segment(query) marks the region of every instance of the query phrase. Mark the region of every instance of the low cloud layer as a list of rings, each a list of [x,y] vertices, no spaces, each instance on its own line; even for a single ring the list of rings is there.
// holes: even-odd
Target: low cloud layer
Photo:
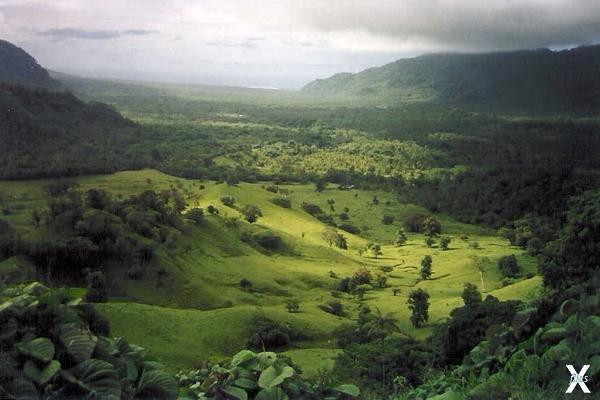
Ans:
[[[446,51],[474,52],[546,47],[558,49],[583,44],[600,43],[600,0],[379,0],[375,1],[355,0],[230,0],[226,2],[219,0],[105,0],[98,2],[79,0],[0,0],[0,37],[23,47],[49,68],[83,75],[252,86],[299,87],[311,80],[343,71],[355,72],[369,67],[429,52]]]
[[[120,32],[121,31],[95,30],[87,30],[79,28],[55,28],[39,32],[39,35],[52,37],[56,40],[76,39],[87,40],[102,40],[118,38],[123,35],[135,35],[137,36],[157,33],[157,31],[152,31],[140,29],[131,29]]]

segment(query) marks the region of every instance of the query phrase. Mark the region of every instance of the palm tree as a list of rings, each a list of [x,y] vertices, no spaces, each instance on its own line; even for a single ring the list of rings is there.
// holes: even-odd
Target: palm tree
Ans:
[[[385,336],[390,333],[397,332],[409,337],[411,336],[401,331],[398,325],[398,320],[394,316],[395,313],[388,313],[384,315],[378,307],[375,307],[375,311],[370,320],[363,325],[364,328],[368,330],[366,334],[370,337],[380,337],[381,351],[381,370],[382,382],[383,398],[386,399],[385,374]]]

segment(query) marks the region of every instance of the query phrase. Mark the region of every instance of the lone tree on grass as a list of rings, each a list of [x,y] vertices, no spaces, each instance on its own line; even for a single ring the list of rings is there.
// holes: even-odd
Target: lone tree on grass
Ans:
[[[405,232],[404,229],[400,228],[397,233],[397,237],[395,243],[395,245],[399,247],[405,244],[407,240],[407,237]]]
[[[379,256],[383,254],[381,250],[381,246],[378,244],[370,243],[368,246],[369,249],[374,258],[377,259],[378,257]]]
[[[428,310],[430,305],[429,300],[430,296],[424,289],[420,288],[410,292],[407,302],[412,313],[410,320],[413,326],[417,328],[421,327],[424,323],[428,321]]]
[[[421,267],[420,275],[423,280],[426,280],[430,278],[432,273],[432,260],[431,256],[427,255],[422,259],[421,264],[422,269]]]
[[[243,278],[239,281],[239,285],[242,290],[250,292],[253,288],[253,286],[252,282],[245,278]]]
[[[481,286],[481,290],[485,293],[484,275],[488,266],[490,261],[488,257],[482,256],[470,256],[471,260],[471,264],[478,272],[480,276]]]
[[[482,298],[481,294],[475,285],[469,283],[465,283],[463,291],[461,296],[464,302],[465,306],[469,306],[477,304],[482,302]]]
[[[451,241],[451,238],[446,236],[442,236],[444,237],[441,237],[439,243],[441,250],[445,251],[448,250],[448,247]]]

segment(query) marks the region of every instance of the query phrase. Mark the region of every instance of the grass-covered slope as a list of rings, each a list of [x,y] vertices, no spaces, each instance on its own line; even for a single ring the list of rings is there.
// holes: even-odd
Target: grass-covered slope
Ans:
[[[332,184],[319,194],[312,185],[279,185],[280,195],[266,190],[267,183],[229,185],[180,179],[152,170],[79,178],[77,191],[99,188],[124,197],[150,189],[160,191],[174,186],[184,195],[188,208],[215,206],[220,210],[218,215],[205,215],[202,225],[187,223],[186,233],[179,235],[171,246],[161,245],[157,248],[158,261],[168,272],[159,284],[152,275],[137,281],[128,279],[125,271],[111,270],[108,277],[111,295],[110,302],[98,305],[99,310],[108,317],[114,334],[122,335],[143,346],[173,369],[196,365],[206,358],[223,358],[245,347],[252,328],[253,317],[261,315],[288,325],[306,337],[293,342],[289,354],[310,372],[328,364],[328,359],[336,353],[335,327],[356,317],[361,301],[355,296],[343,292],[335,299],[331,290],[338,281],[364,267],[375,277],[383,273],[387,278],[386,287],[367,290],[362,302],[386,312],[395,312],[403,329],[418,338],[424,338],[431,332],[432,324],[447,317],[451,309],[463,304],[460,296],[465,282],[480,283],[479,272],[472,265],[471,256],[489,257],[484,279],[487,292],[503,299],[520,299],[533,295],[539,286],[539,278],[524,279],[525,274],[535,271],[534,261],[487,228],[458,223],[444,215],[436,215],[442,225],[442,234],[452,239],[448,251],[426,247],[423,234],[408,232],[408,242],[399,248],[394,245],[397,230],[407,216],[424,210],[417,206],[400,202],[392,193],[356,190],[338,190]],[[31,209],[42,207],[47,200],[41,189],[43,181],[2,182],[0,186],[11,212],[5,218],[27,238],[39,238],[49,234],[44,226],[35,229],[30,222]],[[358,236],[338,230],[347,238],[348,250],[330,247],[321,235],[326,225],[300,208],[303,202],[316,204],[340,224],[339,214],[347,207],[348,222],[362,230]],[[431,296],[429,324],[418,330],[411,326],[406,302],[408,294],[413,288],[424,288]],[[522,270],[516,283],[503,288],[497,262],[500,256],[516,254]],[[258,232],[271,232],[281,237],[283,244],[279,249],[268,251],[255,244],[239,239]],[[241,219],[231,222],[245,205],[257,205],[264,216],[252,225]],[[418,272],[424,255],[432,255],[433,279],[419,282]],[[322,310],[320,306],[338,299],[344,306],[346,316],[336,316]],[[373,242],[381,245],[382,253],[376,260],[368,251],[360,255],[358,250]],[[282,197],[281,189],[287,190],[292,208],[283,208],[272,203],[273,198]],[[285,306],[288,300],[297,300],[301,309],[296,313],[289,313]],[[243,278],[252,281],[253,291],[241,290],[239,283]],[[234,207],[225,207],[220,200],[221,196],[234,196]],[[394,224],[385,225],[381,222],[383,214],[395,216]],[[330,211],[329,199],[333,199],[335,211]],[[480,249],[473,248],[472,242],[478,242]],[[394,296],[393,289],[401,289]]]

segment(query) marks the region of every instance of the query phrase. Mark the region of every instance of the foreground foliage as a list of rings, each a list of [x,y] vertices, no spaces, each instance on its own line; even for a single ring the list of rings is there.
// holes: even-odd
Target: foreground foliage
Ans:
[[[162,370],[162,365],[146,357],[142,348],[129,344],[122,338],[113,339],[107,336],[109,332],[108,323],[104,318],[97,314],[91,305],[70,298],[61,291],[54,291],[34,282],[26,287],[6,289],[2,297],[9,297],[0,306],[0,397],[7,399],[67,398],[136,399],[174,399],[177,395],[177,385],[174,378]]]

